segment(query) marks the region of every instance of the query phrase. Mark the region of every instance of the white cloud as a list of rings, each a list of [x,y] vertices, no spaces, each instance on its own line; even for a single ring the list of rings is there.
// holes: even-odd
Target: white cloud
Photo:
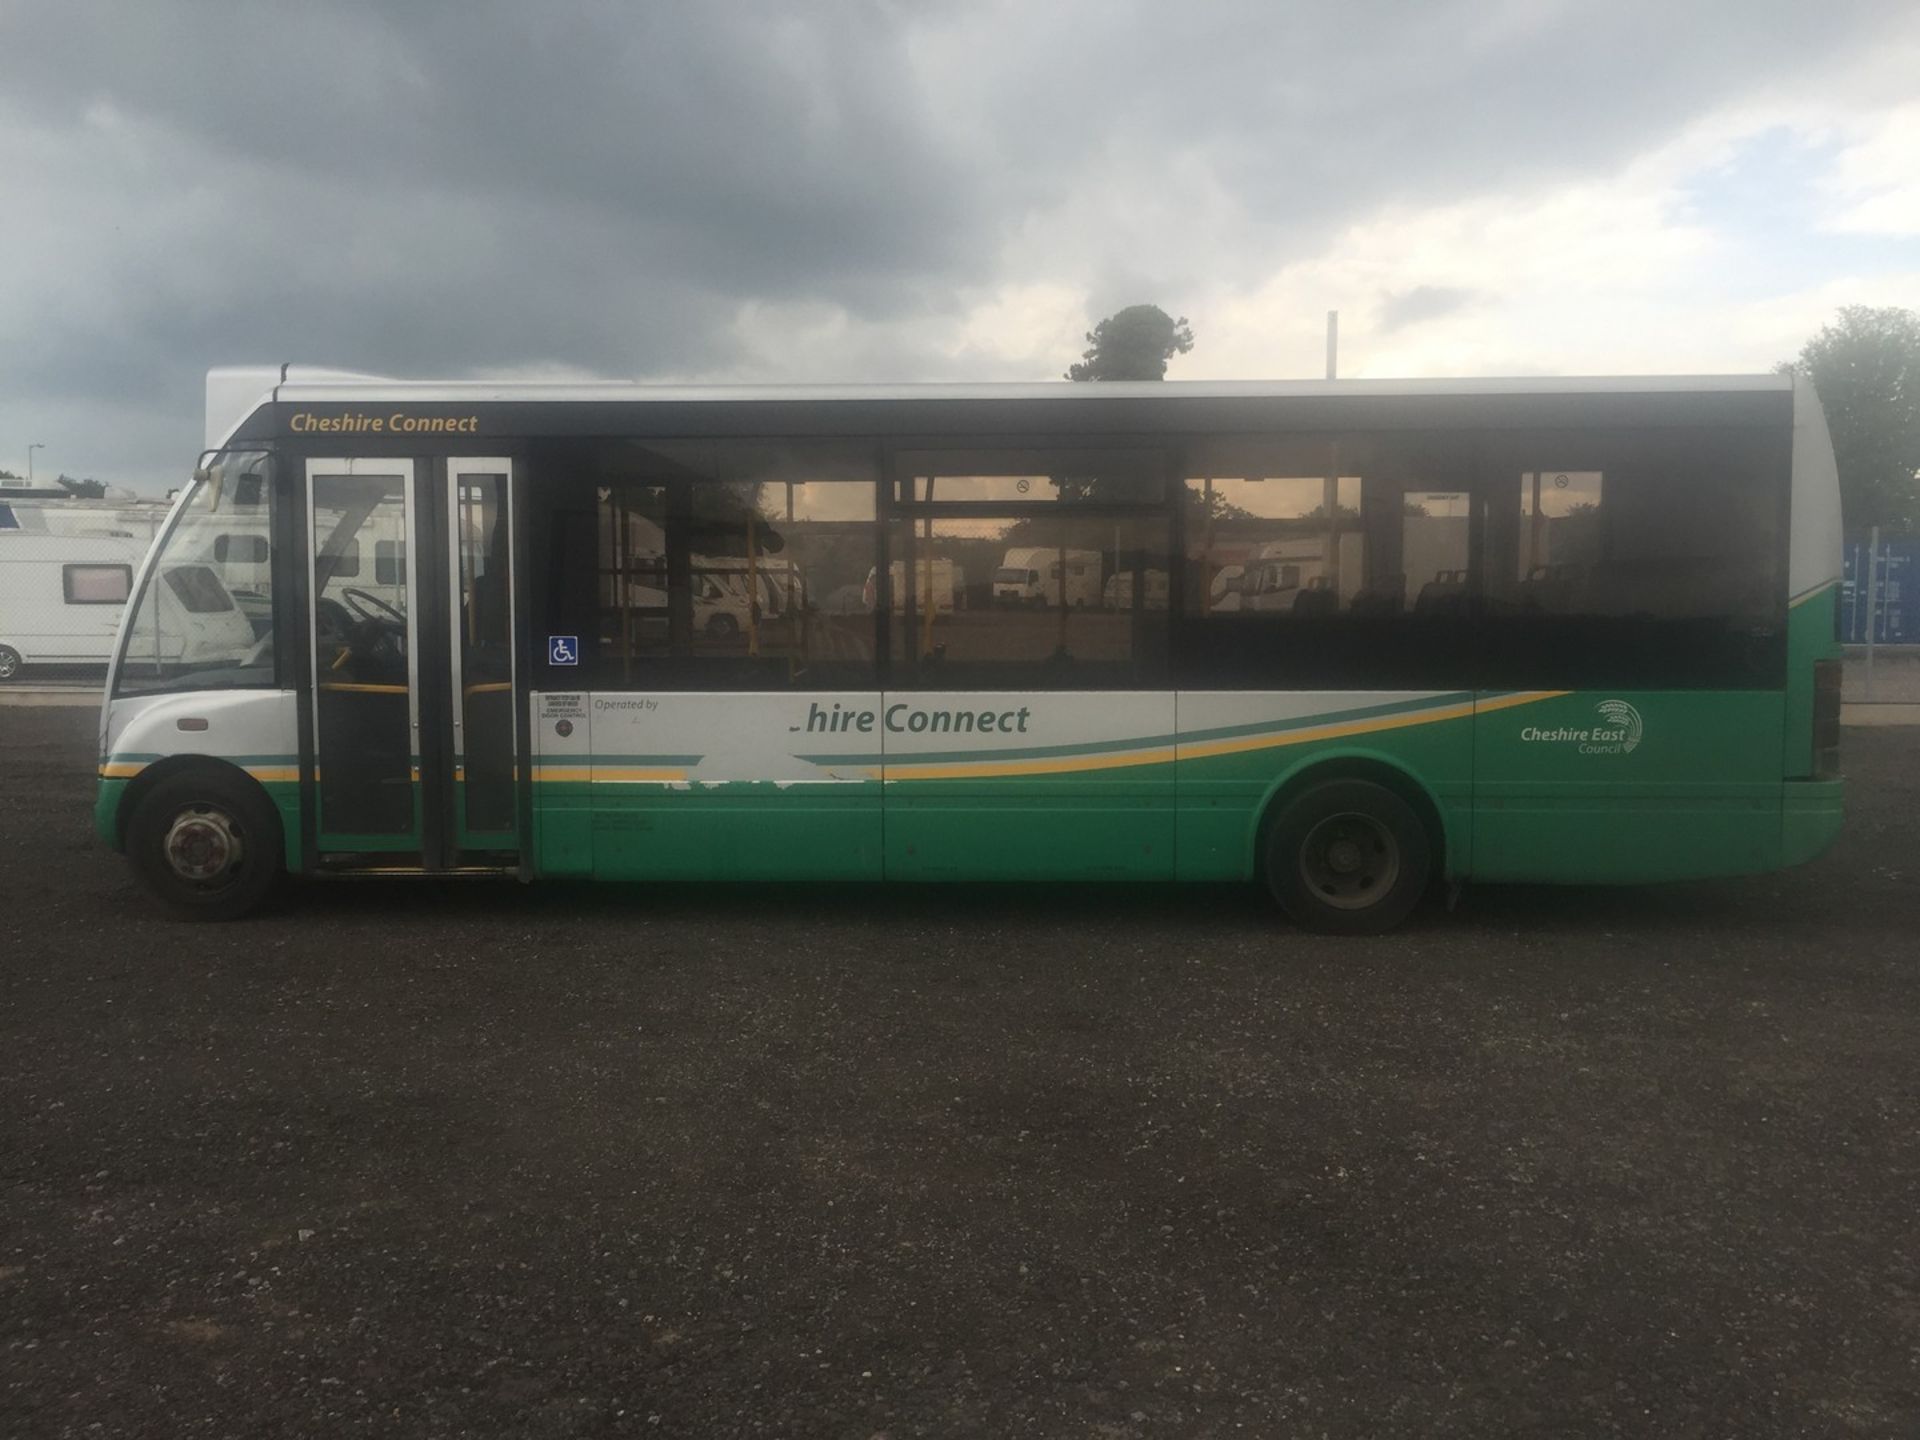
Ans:
[[[1906,104],[1880,117],[1872,129],[1842,150],[1834,163],[1830,186],[1839,210],[1826,223],[1835,231],[1898,236],[1920,237],[1920,102]]]

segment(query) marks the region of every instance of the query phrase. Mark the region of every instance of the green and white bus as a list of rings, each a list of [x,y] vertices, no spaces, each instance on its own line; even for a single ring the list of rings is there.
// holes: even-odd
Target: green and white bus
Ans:
[[[279,875],[485,874],[655,881],[1262,881],[1300,924],[1340,932],[1390,928],[1433,886],[1468,881],[1643,883],[1764,871],[1817,856],[1841,825],[1835,601],[1841,523],[1832,449],[1816,395],[1796,377],[713,389],[505,383],[410,383],[284,368],[210,373],[207,452],[135,580],[101,719],[97,829],[175,911],[220,918],[250,909]],[[996,604],[996,577],[1014,552],[1041,581],[1024,605]]]

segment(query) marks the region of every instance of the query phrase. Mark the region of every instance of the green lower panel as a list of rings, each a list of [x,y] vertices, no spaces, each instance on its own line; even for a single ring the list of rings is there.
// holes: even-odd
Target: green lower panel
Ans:
[[[119,809],[130,781],[118,778],[103,778],[98,781],[94,811],[94,826],[96,837],[104,844],[116,850],[121,843],[118,826]]]
[[[1174,875],[1175,812],[1172,794],[1109,793],[1095,786],[1036,785],[1031,789],[980,782],[926,782],[892,787],[886,797],[886,874],[888,879],[965,880],[1171,880]]]
[[[690,789],[617,786],[596,786],[592,816],[592,872],[597,878],[631,880],[876,880],[881,878],[881,813],[877,786],[791,787],[749,784]]]
[[[1823,781],[1795,780],[1783,785],[1781,865],[1794,865],[1811,861],[1825,852],[1838,836],[1843,822],[1844,782],[1837,780]]]
[[[590,783],[543,781],[535,786],[533,818],[536,873],[546,876],[586,876],[594,874],[593,799]]]
[[[300,787],[298,781],[268,781],[262,783],[279,814],[283,838],[284,862],[288,871],[298,871],[301,864],[301,824]]]
[[[1780,691],[1587,692],[1565,694],[1510,708],[1488,707],[1476,716],[1474,874],[1475,879],[1581,883],[1640,883],[1743,874],[1779,864],[1783,698]]]
[[[1532,792],[1483,786],[1476,818],[1480,839],[1473,873],[1476,879],[1563,883],[1637,884],[1753,873],[1779,865],[1780,786],[1778,782],[1706,792],[1678,793],[1680,787],[1664,786],[1634,794],[1617,786],[1576,793],[1571,785],[1546,798]]]

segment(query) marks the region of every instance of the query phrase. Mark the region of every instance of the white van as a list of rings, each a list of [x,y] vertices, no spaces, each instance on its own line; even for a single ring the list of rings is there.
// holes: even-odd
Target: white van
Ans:
[[[0,533],[0,681],[15,679],[26,664],[106,664],[111,658],[114,641],[135,574],[147,548],[144,540],[129,537],[50,534],[43,533]]]
[[[1060,603],[1063,560],[1065,568],[1065,604],[1071,608],[1101,603],[1103,565],[1100,551],[1079,549],[1062,550],[1054,546],[1009,548],[994,577],[993,598],[995,605],[1047,607]]]

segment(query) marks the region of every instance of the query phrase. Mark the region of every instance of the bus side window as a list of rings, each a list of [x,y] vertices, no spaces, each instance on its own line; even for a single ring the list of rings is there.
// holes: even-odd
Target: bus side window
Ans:
[[[1475,442],[1473,435],[1368,434],[1364,432],[1213,440],[1191,446],[1186,455],[1184,603],[1176,652],[1183,686],[1455,688],[1468,683],[1467,629],[1473,594],[1469,565]]]
[[[1484,666],[1487,683],[1502,685],[1523,674],[1530,686],[1667,688],[1774,686],[1784,673],[1785,508],[1787,475],[1784,457],[1769,457],[1766,437],[1674,429],[1648,432],[1550,432],[1502,441],[1486,482],[1486,576]]]
[[[610,685],[665,684],[685,689],[838,688],[875,683],[877,668],[872,594],[878,550],[876,454],[870,445],[841,441],[633,442],[605,456],[595,494],[597,519],[598,641],[593,664]]]

